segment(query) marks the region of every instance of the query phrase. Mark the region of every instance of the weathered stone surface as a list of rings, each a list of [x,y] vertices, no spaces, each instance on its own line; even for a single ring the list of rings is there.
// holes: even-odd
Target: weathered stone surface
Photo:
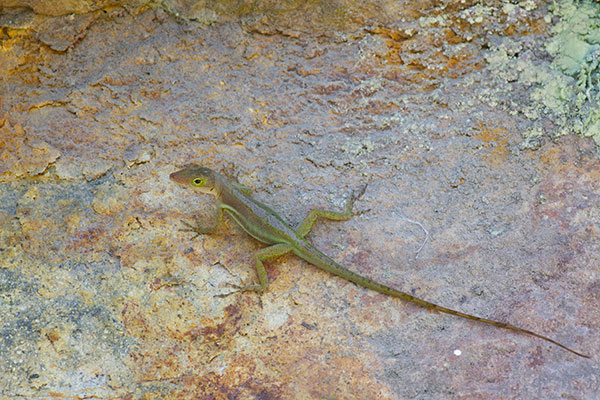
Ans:
[[[23,9],[21,8],[29,9],[38,14],[50,16],[59,16],[67,14],[81,14],[90,12],[113,6],[126,4],[131,2],[127,1],[111,0],[96,0],[92,1],[84,0],[63,0],[59,1],[45,0],[3,0],[0,4],[0,13],[5,12],[13,8]]]
[[[300,7],[289,2],[290,16],[278,20],[276,10],[250,13],[244,4],[230,20],[211,2],[200,4],[218,17],[211,27],[161,8],[111,8],[65,19],[47,19],[29,10],[1,18],[0,80],[0,398],[228,399],[263,398],[284,399],[593,398],[600,391],[597,375],[600,344],[600,171],[598,149],[593,140],[572,136],[556,137],[556,121],[541,114],[535,122],[521,112],[536,88],[525,80],[525,66],[549,60],[545,47],[551,33],[545,4],[394,3],[397,9],[369,10],[327,31],[322,3]],[[318,222],[309,239],[348,268],[436,303],[532,329],[593,356],[586,361],[537,339],[435,313],[361,289],[291,256],[269,262],[270,290],[259,298],[251,294],[223,296],[235,285],[254,280],[252,253],[262,247],[229,221],[222,232],[192,240],[179,220],[205,219],[213,210],[212,199],[184,191],[168,181],[168,173],[192,161],[231,172],[291,221],[299,221],[310,208],[340,208],[347,193],[369,180],[368,190],[356,208],[371,210],[348,222]],[[39,36],[53,27],[65,27],[51,38]],[[535,128],[539,135],[522,136]]]

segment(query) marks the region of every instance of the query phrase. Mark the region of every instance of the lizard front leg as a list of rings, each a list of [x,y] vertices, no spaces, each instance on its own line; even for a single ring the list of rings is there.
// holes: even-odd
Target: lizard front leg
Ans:
[[[196,224],[191,224],[183,220],[181,222],[187,227],[179,230],[181,231],[188,232],[192,232],[196,234],[192,239],[204,234],[213,234],[219,230],[222,225],[223,221],[223,207],[219,204],[216,211],[214,218],[214,223],[211,225],[205,225],[196,220]]]
[[[243,193],[249,196],[253,192],[252,188],[246,186],[240,183],[238,178],[239,174],[233,162],[228,162],[228,165],[225,166],[222,172],[228,179],[231,184],[237,189]]]

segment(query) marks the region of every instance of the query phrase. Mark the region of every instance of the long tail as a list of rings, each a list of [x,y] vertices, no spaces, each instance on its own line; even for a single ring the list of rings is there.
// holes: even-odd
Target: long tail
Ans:
[[[403,300],[411,302],[420,306],[448,314],[484,323],[518,332],[536,337],[551,343],[564,349],[578,356],[586,358],[590,358],[590,356],[580,353],[550,338],[532,331],[509,324],[497,321],[479,317],[464,313],[422,300],[406,293],[381,285],[389,291],[390,296],[399,298]]]
[[[358,285],[371,290],[407,301],[428,309],[436,310],[440,312],[484,323],[518,332],[536,337],[551,343],[564,349],[578,356],[586,358],[591,357],[576,351],[552,339],[532,331],[514,326],[509,324],[464,313],[426,301],[376,282],[351,271],[340,265],[319,250],[310,245],[305,249],[303,249],[301,256],[318,267],[348,280]]]

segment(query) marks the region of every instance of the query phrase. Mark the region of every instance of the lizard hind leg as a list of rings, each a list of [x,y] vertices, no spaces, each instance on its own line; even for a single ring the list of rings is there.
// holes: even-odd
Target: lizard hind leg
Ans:
[[[320,217],[325,218],[330,220],[343,221],[351,219],[353,215],[357,215],[370,211],[368,210],[364,210],[354,214],[352,210],[354,204],[365,192],[367,186],[366,184],[357,192],[352,192],[349,198],[346,202],[343,212],[332,211],[330,210],[315,209],[311,210],[301,223],[297,225],[296,230],[300,237],[304,237],[309,233],[317,219]]]
[[[254,254],[256,272],[259,282],[258,284],[254,284],[238,287],[237,288],[239,292],[252,291],[262,293],[267,291],[268,287],[268,277],[264,266],[263,261],[281,256],[288,253],[292,250],[292,246],[286,243],[277,244],[261,249]]]

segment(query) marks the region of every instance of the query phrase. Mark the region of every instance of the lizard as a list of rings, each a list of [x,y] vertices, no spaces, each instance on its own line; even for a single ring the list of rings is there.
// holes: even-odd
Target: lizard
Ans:
[[[249,235],[268,246],[257,251],[254,255],[255,268],[259,283],[236,287],[240,292],[251,291],[262,293],[268,290],[268,276],[263,262],[291,252],[309,263],[362,287],[415,304],[424,308],[514,331],[542,339],[581,357],[590,358],[589,356],[574,350],[548,337],[529,330],[505,323],[472,315],[429,302],[387,286],[351,271],[338,263],[309,243],[305,238],[319,217],[337,221],[348,220],[354,215],[352,210],[354,203],[365,193],[366,185],[357,192],[352,192],[345,205],[343,212],[339,212],[319,209],[313,209],[297,226],[293,227],[271,208],[251,197],[251,189],[230,178],[209,168],[190,163],[182,169],[170,174],[170,179],[183,188],[190,188],[198,192],[215,196],[217,203],[217,209],[213,225],[192,225],[183,221],[187,228],[182,230],[194,232],[198,235],[215,233],[222,226],[223,214],[227,213]]]

